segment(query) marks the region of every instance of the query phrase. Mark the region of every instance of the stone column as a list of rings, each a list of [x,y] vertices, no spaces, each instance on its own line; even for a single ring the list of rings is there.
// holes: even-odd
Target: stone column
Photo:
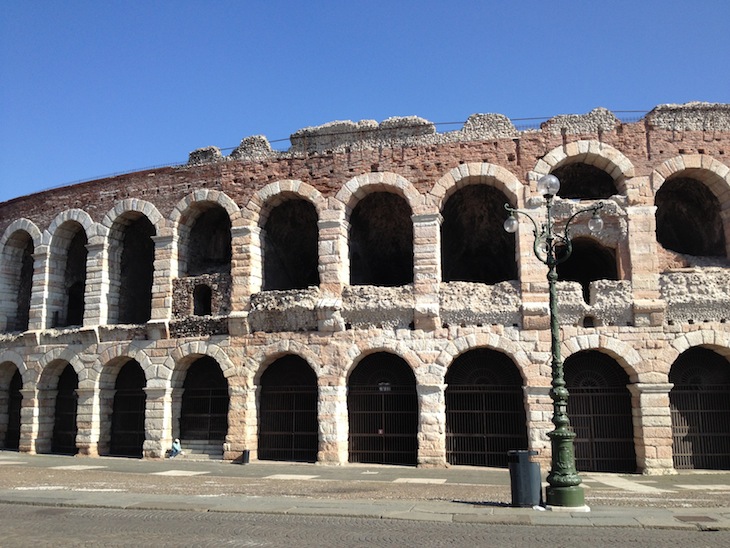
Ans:
[[[51,453],[52,449],[52,440],[55,423],[55,404],[58,390],[54,389],[38,389],[37,394],[38,409],[37,416],[37,430],[36,437],[35,452],[40,454],[45,453]]]
[[[145,387],[146,400],[145,409],[145,440],[143,444],[143,454],[145,458],[163,458],[166,450],[172,443],[171,429],[172,417],[172,398],[171,389],[167,387]]]
[[[528,441],[528,449],[538,451],[537,459],[545,470],[549,469],[551,464],[551,445],[547,433],[553,430],[554,426],[551,421],[553,408],[552,401],[549,394],[551,386],[524,386],[523,388],[526,406]]]
[[[151,294],[151,315],[147,327],[150,339],[154,340],[165,339],[169,337],[169,321],[171,317],[172,305],[172,279],[177,276],[177,235],[169,232],[165,232],[152,237],[155,246],[153,280]]]
[[[100,433],[99,392],[97,388],[90,387],[88,388],[81,387],[76,389],[77,399],[77,432],[76,443],[79,455],[90,456],[94,457],[99,456],[98,446]]]
[[[335,464],[343,464],[348,462],[348,440],[349,430],[347,404],[347,387],[343,385],[319,385],[318,390],[318,412],[319,448],[317,459],[318,463]]]
[[[418,399],[420,406],[418,441],[418,465],[426,467],[446,467],[446,427],[445,384],[426,385],[418,384],[417,389]]]
[[[42,330],[50,327],[47,310],[48,306],[49,290],[48,284],[49,280],[49,255],[50,249],[49,245],[45,244],[37,246],[33,255],[34,261],[34,267],[29,316],[29,330],[33,331]]]
[[[336,210],[328,210],[322,213],[325,218],[319,220],[318,225],[319,240],[318,247],[318,266],[320,278],[320,289],[323,296],[317,305],[318,330],[322,332],[336,332],[345,330],[345,322],[341,315],[342,304],[341,295],[343,287],[348,283],[347,276],[349,260],[347,246],[349,227],[349,223],[341,217],[341,213]]]
[[[249,412],[248,399],[249,395],[248,390],[244,385],[240,384],[241,378],[229,378],[229,398],[228,429],[224,446],[224,459],[235,461],[240,460],[245,449],[249,449],[247,442],[247,425],[250,413]],[[239,381],[235,385],[234,381]]]
[[[643,474],[671,474],[675,473],[673,462],[673,438],[669,394],[674,384],[668,383],[636,383],[627,386],[632,396],[632,406],[635,446],[637,459],[637,467]]]
[[[415,303],[414,324],[416,329],[433,331],[441,326],[439,294],[441,277],[441,226],[443,219],[441,215],[437,214],[421,214],[412,216],[414,227],[414,289]]]
[[[86,267],[86,280],[84,297],[85,301],[83,323],[84,327],[101,325],[107,323],[108,310],[107,303],[109,288],[108,262],[106,258],[106,236],[96,235],[90,238],[86,247],[88,251]]]
[[[34,454],[37,452],[36,447],[39,424],[39,409],[38,390],[35,388],[23,388],[20,391],[22,397],[21,408],[19,451]]]
[[[638,327],[657,326],[664,324],[666,304],[661,298],[659,287],[659,269],[656,236],[655,206],[633,206],[627,208],[628,230],[628,243],[632,286],[634,306],[634,325]]]
[[[113,411],[114,397],[117,390],[110,388],[106,388],[99,391],[98,408],[98,426],[97,451],[99,455],[109,455],[111,448],[111,427]]]

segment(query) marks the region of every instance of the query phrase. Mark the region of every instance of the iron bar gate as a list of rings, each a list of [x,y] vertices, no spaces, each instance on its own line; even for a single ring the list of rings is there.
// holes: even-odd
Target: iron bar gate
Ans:
[[[730,385],[676,386],[670,393],[670,401],[673,437],[673,453],[674,467],[678,469],[708,469],[723,470],[730,469]]]
[[[77,404],[78,398],[76,391],[78,384],[78,378],[72,366],[67,364],[59,378],[55,406],[54,425],[52,441],[52,453],[75,455],[78,450],[76,445],[77,425]]]
[[[318,449],[317,399],[318,394],[316,385],[310,386],[263,386],[261,390],[258,447],[258,459],[265,460],[308,462],[316,462]]]
[[[115,391],[113,405],[111,427],[110,454],[115,456],[142,457],[145,438],[145,429],[144,424],[145,418],[146,396],[144,389],[146,382],[144,373],[138,362],[130,360],[120,370],[115,383]]]
[[[180,423],[180,438],[187,440],[203,440],[221,442],[225,439],[228,427],[227,419],[229,403],[227,388],[187,388],[183,393]]]

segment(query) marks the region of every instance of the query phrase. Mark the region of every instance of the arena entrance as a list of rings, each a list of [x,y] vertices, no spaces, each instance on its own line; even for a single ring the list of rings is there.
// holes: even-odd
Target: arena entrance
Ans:
[[[146,383],[145,375],[139,363],[134,360],[130,360],[120,369],[116,380],[112,414],[111,427],[110,454],[114,456],[135,457],[142,457],[143,444],[145,440],[145,427],[144,429],[146,397],[144,390]]]
[[[476,349],[459,356],[450,367],[446,377],[446,456],[448,464],[499,467],[507,467],[507,451],[515,449],[528,449],[527,426],[521,375],[511,359],[500,352],[487,349]]]
[[[417,465],[418,399],[416,389],[415,376],[405,361],[399,357],[385,352],[370,355],[363,359],[350,375],[347,398],[349,425],[349,462],[406,465]]]
[[[631,399],[627,386],[629,382],[628,376],[618,363],[609,356],[598,351],[583,351],[570,356],[565,362],[565,380],[569,395],[567,408],[572,428],[576,434],[575,443],[575,454],[576,466],[579,471],[600,472],[636,472],[636,459],[633,430]]]
[[[270,365],[262,375],[259,408],[258,459],[264,460],[307,462],[316,462],[318,449],[318,432],[317,409],[318,393],[316,375],[303,358],[292,355],[280,358]]]
[[[75,455],[78,451],[76,444],[77,428],[77,407],[78,397],[76,391],[78,387],[78,377],[73,367],[68,363],[59,377],[55,404],[54,423],[51,445],[51,451],[58,454]]]
[[[14,372],[10,380],[7,393],[7,422],[4,434],[4,444],[4,449],[19,450],[21,416],[22,396],[21,392],[22,386],[22,378],[20,372],[13,366]]]
[[[680,355],[671,367],[669,381],[674,384],[669,396],[671,412],[673,439],[673,461],[675,469],[706,469],[725,470],[730,469],[730,365],[729,360],[709,349],[699,347],[689,349]]]
[[[222,453],[222,448],[228,428],[228,416],[229,402],[228,385],[218,363],[212,357],[204,356],[192,363],[187,372],[184,380],[180,421],[180,436],[183,446],[210,455]]]

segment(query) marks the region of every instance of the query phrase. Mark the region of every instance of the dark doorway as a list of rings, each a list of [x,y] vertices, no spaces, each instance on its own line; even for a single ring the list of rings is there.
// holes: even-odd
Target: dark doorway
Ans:
[[[719,200],[702,182],[687,177],[677,177],[665,181],[657,192],[655,197],[656,211],[656,240],[665,248],[680,253],[696,256],[726,256],[726,244]]]
[[[22,383],[22,378],[20,373],[17,368],[9,384],[8,397],[8,420],[7,429],[5,435],[4,446],[6,449],[19,450],[21,419],[22,395],[21,393]]]
[[[454,465],[466,465],[500,467],[507,467],[507,451],[515,449],[527,449],[527,426],[521,375],[511,359],[500,352],[488,349],[476,349],[459,356],[450,367],[446,377],[446,393],[447,463]]]
[[[507,232],[502,228],[508,214],[504,207],[508,200],[504,193],[494,187],[483,184],[473,184],[459,189],[447,201],[442,211],[443,219],[441,231],[441,252],[443,281],[448,282],[454,281],[477,282],[492,284],[517,279],[517,268],[515,254],[515,235]]]
[[[85,308],[85,292],[87,257],[88,253],[86,246],[87,244],[87,235],[80,226],[70,243],[67,252],[67,258],[65,270],[65,283],[67,299],[66,321],[65,326],[73,326],[82,325]]]
[[[407,465],[417,465],[418,400],[414,374],[403,359],[390,353],[381,352],[365,357],[350,375],[348,390],[349,445],[349,462]]]
[[[232,254],[231,245],[231,223],[228,213],[221,206],[209,204],[197,205],[202,211],[195,221],[190,231],[188,250],[188,276],[219,273],[229,274],[230,270]]]
[[[355,207],[350,218],[350,276],[352,285],[396,286],[413,283],[413,224],[411,218],[412,213],[409,205],[401,196],[387,192],[376,192],[363,198]]]
[[[581,163],[572,163],[556,169],[551,173],[560,180],[560,189],[558,193],[558,197],[569,199],[605,199],[619,193],[611,176],[603,170],[592,165]]]
[[[669,380],[674,386],[669,395],[671,411],[673,438],[673,460],[675,469],[705,469],[726,470],[730,469],[730,362],[726,358],[707,348],[696,347],[688,350],[681,354],[674,363],[670,371]]]
[[[209,285],[200,284],[195,286],[193,293],[193,297],[194,309],[193,314],[196,316],[208,316],[212,314],[212,291]]]
[[[592,239],[579,237],[572,241],[572,253],[566,261],[557,266],[558,281],[575,281],[580,283],[584,300],[589,304],[590,290],[590,283],[597,280],[618,280],[618,272],[614,250],[604,246]]]
[[[123,245],[120,263],[120,282],[119,323],[126,324],[141,324],[149,321],[151,314],[151,303],[154,268],[154,244],[152,237],[155,233],[155,228],[146,216],[141,216],[124,228]]]
[[[78,397],[76,391],[78,387],[78,377],[73,367],[69,363],[63,370],[58,380],[51,451],[60,454],[75,455],[78,450],[76,445],[77,427],[77,405]]]
[[[32,282],[34,266],[34,258],[33,260],[34,247],[33,242],[30,236],[26,234],[27,239],[23,248],[22,257],[20,267],[20,278],[18,282],[17,305],[14,329],[18,331],[27,331],[29,323],[29,316],[32,288]]]
[[[290,199],[273,208],[266,221],[263,232],[264,242],[264,290],[278,290],[301,289],[319,285],[318,260],[318,236],[317,213],[314,205],[304,199]]]
[[[316,376],[305,360],[297,356],[290,355],[281,358],[269,366],[261,377],[260,410],[258,444],[258,459],[265,460],[309,462],[316,462],[318,449],[318,436],[317,403],[318,396]]]
[[[137,457],[142,457],[145,438],[145,429],[144,425],[145,417],[146,395],[144,389],[146,382],[144,373],[138,362],[131,360],[122,367],[116,379],[112,418],[110,454],[114,456]]]
[[[564,376],[569,395],[567,410],[573,430],[576,434],[575,443],[575,454],[576,466],[579,471],[598,472],[636,472],[636,459],[633,430],[631,397],[627,387],[629,379],[624,370],[609,356],[598,351],[583,351],[570,356],[565,362]]]
[[[218,444],[222,445],[228,430],[228,416],[229,402],[228,385],[218,363],[212,358],[207,356],[198,359],[188,368],[183,386],[183,390],[180,424],[180,439],[187,441],[206,441],[211,445]]]

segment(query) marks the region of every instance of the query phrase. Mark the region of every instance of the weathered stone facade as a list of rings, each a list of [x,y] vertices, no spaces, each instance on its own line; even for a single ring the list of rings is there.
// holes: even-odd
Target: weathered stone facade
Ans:
[[[414,117],[384,121],[338,122],[295,132],[290,151],[275,152],[261,135],[248,138],[227,158],[212,146],[191,153],[189,165],[139,172],[48,191],[0,203],[0,441],[11,439],[14,374],[20,373],[20,424],[17,446],[27,452],[51,452],[56,442],[58,381],[69,364],[78,377],[75,444],[81,454],[113,454],[115,405],[119,372],[132,360],[144,371],[144,424],[142,453],[159,458],[179,431],[185,412],[186,373],[200,358],[209,357],[220,367],[229,394],[223,457],[235,460],[246,449],[257,459],[262,409],[262,375],[283,356],[300,357],[317,377],[317,462],[347,463],[352,435],[348,410],[349,377],[361,361],[380,352],[397,356],[412,372],[418,397],[416,463],[443,467],[448,461],[447,374],[455,359],[481,348],[507,355],[521,376],[527,445],[549,460],[552,405],[548,393],[551,377],[546,267],[534,257],[532,225],[522,223],[513,241],[501,230],[505,202],[539,217],[543,209],[535,188],[538,177],[573,165],[615,190],[603,197],[605,230],[592,236],[580,221],[572,236],[584,242],[579,260],[559,284],[563,355],[566,360],[593,351],[609,356],[626,376],[635,470],[662,474],[674,470],[670,377],[673,365],[686,350],[700,347],[730,358],[730,105],[660,105],[636,123],[623,123],[603,108],[585,115],[556,116],[537,130],[518,131],[505,116],[491,114],[472,115],[461,130],[439,134],[430,122]],[[681,204],[659,215],[656,198],[665,186],[674,192],[699,184],[699,224],[682,199],[667,195],[662,203]],[[595,203],[590,179],[572,184],[585,195],[556,200],[556,216],[563,222],[579,207]],[[140,217],[151,225],[147,244],[131,246],[125,235]],[[149,270],[129,270],[135,261],[123,249],[144,250],[150,248]],[[277,268],[287,275],[290,288],[267,289],[268,274]],[[122,301],[147,320],[122,325],[118,311]],[[610,268],[591,273],[580,266],[601,252]],[[298,200],[307,206],[276,216],[276,207]],[[70,250],[84,236],[86,253],[82,263]],[[291,228],[311,208],[314,222]],[[483,194],[467,194],[475,187],[491,187]]]

